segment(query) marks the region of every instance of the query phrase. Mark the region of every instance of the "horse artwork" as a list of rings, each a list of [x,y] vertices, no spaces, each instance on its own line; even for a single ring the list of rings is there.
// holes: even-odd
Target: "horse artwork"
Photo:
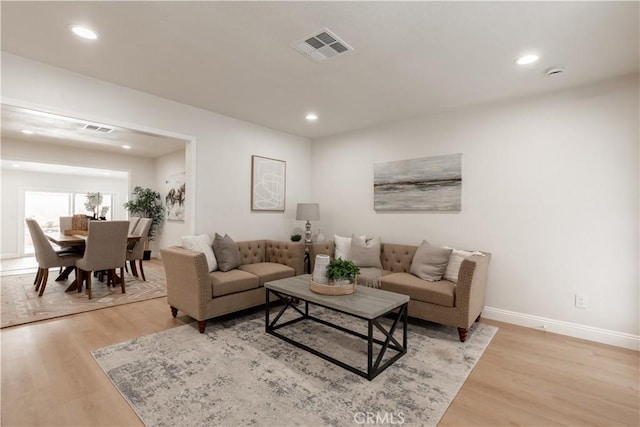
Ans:
[[[170,221],[184,221],[185,190],[185,175],[184,171],[179,173],[176,173],[169,176],[166,182],[169,189],[165,198],[165,202],[167,210],[167,219]]]

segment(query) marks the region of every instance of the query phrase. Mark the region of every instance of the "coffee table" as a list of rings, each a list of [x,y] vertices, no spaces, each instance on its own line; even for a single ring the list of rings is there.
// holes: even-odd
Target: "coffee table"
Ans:
[[[309,289],[310,274],[267,282],[264,285],[266,292],[265,328],[266,332],[352,372],[371,380],[386,369],[407,352],[407,307],[409,300],[408,296],[373,288],[358,286],[353,294],[337,296],[332,296],[317,294]],[[334,358],[282,334],[277,330],[304,320],[314,321],[366,340],[368,345],[367,358],[367,371],[362,370]],[[368,335],[356,332],[309,314],[309,304],[322,307],[365,320],[368,325]],[[270,321],[271,294],[276,295],[284,304],[274,319]],[[290,308],[301,316],[278,324],[283,313]],[[388,315],[392,316],[393,324],[387,329],[378,320]],[[399,324],[402,324],[402,344],[393,336]],[[373,337],[374,326],[386,337],[385,341]],[[397,353],[382,364],[383,358],[389,348]],[[378,354],[374,362],[374,343],[381,346]],[[304,303],[304,312],[299,306],[299,301]]]

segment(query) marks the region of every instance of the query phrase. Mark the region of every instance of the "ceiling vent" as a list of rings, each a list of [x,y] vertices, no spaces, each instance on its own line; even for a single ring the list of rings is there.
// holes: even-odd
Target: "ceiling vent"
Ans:
[[[336,56],[353,50],[354,49],[325,27],[317,34],[312,35],[291,44],[292,48],[317,63]]]
[[[87,124],[82,128],[93,132],[103,133],[108,134],[106,133],[111,133],[114,129],[107,127],[90,124]]]

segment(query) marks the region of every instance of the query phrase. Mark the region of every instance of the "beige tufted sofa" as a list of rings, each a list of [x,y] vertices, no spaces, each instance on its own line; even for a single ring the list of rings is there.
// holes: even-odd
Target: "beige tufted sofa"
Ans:
[[[484,307],[487,272],[491,254],[469,256],[463,260],[459,271],[457,284],[444,279],[436,282],[425,281],[409,273],[412,261],[418,246],[382,243],[380,256],[383,269],[361,269],[359,280],[370,283],[374,276],[379,276],[380,289],[404,294],[410,297],[408,308],[409,316],[458,328],[459,337],[462,342],[466,340],[469,327],[478,320]],[[312,270],[316,254],[334,255],[334,242],[314,243],[309,250]]]
[[[226,272],[218,271],[209,272],[204,254],[175,246],[161,249],[162,258],[164,263],[167,282],[167,296],[173,317],[180,310],[198,321],[199,332],[203,333],[208,319],[266,303],[264,286],[265,282],[304,274],[304,244],[298,243],[268,240],[254,240],[237,243],[241,257],[241,264],[238,268]]]

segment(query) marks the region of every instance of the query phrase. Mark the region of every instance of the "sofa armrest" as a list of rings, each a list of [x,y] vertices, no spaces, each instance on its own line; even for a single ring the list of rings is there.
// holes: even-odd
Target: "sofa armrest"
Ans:
[[[461,320],[468,325],[471,325],[480,314],[484,308],[488,267],[491,256],[489,252],[483,256],[479,255],[473,255],[466,258],[462,261],[458,275],[458,282],[456,288],[456,304],[463,316],[467,317]]]
[[[206,304],[212,300],[212,290],[208,270],[208,265],[204,253],[188,250],[178,246],[160,249],[164,265],[167,285],[167,298],[170,305],[184,312],[197,320],[206,320]]]
[[[275,263],[286,265],[294,269],[296,275],[304,274],[304,255],[305,247],[303,243],[295,242],[282,241],[266,240],[265,261]]]
[[[334,243],[335,242],[331,241],[324,242],[314,243],[309,246],[310,268],[311,273],[314,271],[316,255],[322,254],[323,255],[329,255],[333,261],[334,255]]]

